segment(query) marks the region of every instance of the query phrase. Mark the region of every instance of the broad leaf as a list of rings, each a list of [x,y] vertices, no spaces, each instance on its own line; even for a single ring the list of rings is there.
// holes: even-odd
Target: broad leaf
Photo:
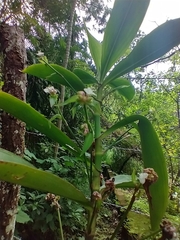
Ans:
[[[152,198],[152,203],[153,204],[149,203],[150,213],[150,217],[152,230],[157,230],[166,210],[168,199],[168,179],[166,163],[162,150],[159,140],[156,133],[149,120],[142,116],[138,115],[134,115],[126,118],[119,122],[114,125],[100,136],[101,141],[103,139],[114,131],[129,124],[136,122],[134,121],[139,121],[138,126],[138,130],[140,135],[141,141],[142,152],[144,165],[145,168],[153,168],[158,175],[158,179],[155,183],[150,186],[150,194]]]
[[[138,30],[143,20],[149,5],[150,0],[116,0],[109,20],[106,27],[103,40],[102,47],[102,51],[101,74],[101,78],[102,80],[110,69],[120,58],[123,55],[130,44],[135,37]]]
[[[144,65],[153,61],[159,58],[165,54],[169,51],[174,47],[180,44],[180,31],[178,31],[180,24],[180,18],[172,20],[166,22],[158,27],[142,39],[133,50],[128,57],[123,60],[118,64],[117,64],[111,72],[107,77],[104,83],[105,84],[106,84],[119,77],[127,73],[140,66]]]
[[[90,52],[96,66],[98,73],[100,73],[101,67],[101,57],[102,45],[97,39],[93,37],[87,29],[86,28],[88,39]]]
[[[34,221],[29,217],[29,215],[20,209],[17,214],[16,217],[16,222],[18,223],[22,223],[22,224],[26,223],[30,221]]]
[[[126,175],[120,174],[122,175],[117,175],[113,178],[115,178],[115,182],[113,183],[115,183],[115,187],[118,188],[134,188],[136,186],[135,182],[132,181],[132,176],[130,175]]]
[[[109,84],[114,90],[118,91],[119,94],[125,97],[128,101],[132,100],[135,94],[135,89],[131,82],[128,80],[123,78],[120,78],[116,79]]]
[[[1,180],[17,184],[34,189],[46,192],[54,193],[54,194],[62,196],[75,201],[79,203],[85,207],[90,208],[91,206],[90,201],[86,199],[86,198],[82,192],[75,188],[72,184],[65,180],[51,173],[41,170],[35,168],[24,164],[18,163],[24,160],[17,156],[12,154],[11,155],[7,154],[6,160],[8,158],[7,162],[4,158],[4,150],[1,156],[1,149],[0,152],[0,180]]]
[[[48,64],[44,64],[38,63],[40,64],[34,64],[24,69],[22,72],[35,76],[39,78],[45,79],[52,82],[61,84],[69,87],[75,91],[83,90],[85,87],[84,85],[78,77],[72,72],[56,64],[50,64],[50,66],[46,65]]]
[[[42,115],[28,104],[9,94],[2,91],[0,91],[0,108],[26,123],[27,125],[32,127],[45,134],[46,136],[59,143],[60,145],[65,147],[75,154],[78,155],[78,151],[79,153],[80,151],[75,143],[65,134],[60,130],[51,122]]]
[[[77,75],[84,84],[92,84],[97,83],[97,80],[92,75],[85,71],[77,68],[72,71]]]
[[[133,188],[137,185],[132,181],[132,176],[130,175],[126,175],[120,174],[122,175],[117,175],[113,177],[115,180],[114,182],[115,188]],[[105,189],[107,187],[103,184],[101,187],[101,190]]]

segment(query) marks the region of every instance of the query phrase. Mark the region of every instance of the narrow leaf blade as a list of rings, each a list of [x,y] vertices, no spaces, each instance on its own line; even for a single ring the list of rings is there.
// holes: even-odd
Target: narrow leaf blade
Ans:
[[[116,63],[125,52],[128,47],[135,36],[143,20],[150,2],[149,0],[143,1],[145,0],[116,0],[109,20],[106,27],[105,31],[104,38],[102,45],[102,54],[101,71],[102,71],[101,75],[101,79],[103,79],[112,66]]]
[[[56,64],[50,64],[50,66],[46,65],[48,64],[44,64],[38,63],[40,64],[34,64],[24,69],[22,72],[25,73],[50,81],[56,83],[67,86],[76,91],[83,90],[85,86],[84,85],[78,77],[72,72]]]

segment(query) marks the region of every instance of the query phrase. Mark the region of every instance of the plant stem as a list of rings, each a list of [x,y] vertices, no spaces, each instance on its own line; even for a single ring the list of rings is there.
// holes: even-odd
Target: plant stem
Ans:
[[[58,208],[57,210],[59,223],[60,231],[60,240],[64,240],[63,232],[61,218],[60,213],[60,209]]]
[[[87,227],[85,240],[86,238],[86,240],[90,240],[94,239],[96,227],[96,221],[99,210],[100,205],[98,201],[95,200],[93,210],[92,212],[89,212]]]
[[[123,224],[125,219],[126,219],[128,214],[132,207],[136,197],[136,194],[139,190],[139,186],[137,189],[137,186],[134,190],[134,192],[130,202],[127,208],[119,222],[115,230],[110,239],[111,240],[113,240],[119,231]]]
[[[93,209],[91,213],[90,211],[88,217],[88,222],[87,227],[85,240],[90,240],[94,239],[97,218],[98,214],[102,201],[100,200],[94,199],[94,195],[93,197],[94,192],[99,192],[100,190],[100,178],[101,168],[102,148],[102,140],[100,139],[99,138],[101,134],[101,127],[100,114],[95,114],[94,119],[95,129],[94,127],[95,147],[95,157],[94,154],[93,148],[92,150],[93,154],[91,154],[91,161],[90,171],[91,169],[90,178],[90,183],[92,180],[92,183],[90,187],[91,189],[91,201],[93,205]],[[101,85],[100,85],[97,91],[97,101],[99,105],[99,109],[101,109],[102,91],[103,90]],[[87,109],[85,107],[85,113],[86,121],[88,121]],[[89,128],[91,129],[93,127],[87,123]],[[94,161],[94,165],[95,163],[94,169],[92,169],[92,165]]]

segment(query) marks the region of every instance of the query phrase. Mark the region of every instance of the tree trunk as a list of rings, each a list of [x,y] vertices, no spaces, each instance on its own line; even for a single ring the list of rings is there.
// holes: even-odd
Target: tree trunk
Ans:
[[[26,76],[19,71],[25,67],[26,59],[26,55],[24,37],[23,31],[19,27],[15,26],[10,26],[6,24],[2,24],[0,27],[0,47],[3,54],[3,68],[2,66],[4,84],[2,90],[15,96],[22,100],[25,100],[26,88]],[[18,203],[20,190],[20,186],[12,184],[2,181],[0,181],[0,240],[11,240],[13,239],[15,224]],[[2,133],[1,146],[5,149],[14,153],[20,156],[23,156],[25,144],[24,143],[25,128],[25,124],[15,118],[4,112],[2,114]]]
[[[66,51],[65,56],[63,63],[63,67],[67,69],[68,63],[70,52],[72,36],[72,31],[74,19],[76,3],[77,3],[77,0],[73,0],[71,8],[69,24],[68,35],[66,47]],[[62,103],[64,102],[65,94],[65,86],[61,85],[61,92],[60,99],[60,103]],[[56,143],[54,155],[55,158],[57,158],[58,151],[59,145],[60,144]],[[57,127],[60,129],[62,128],[62,119],[58,119]],[[61,114],[63,115],[63,106],[61,106],[60,109]]]

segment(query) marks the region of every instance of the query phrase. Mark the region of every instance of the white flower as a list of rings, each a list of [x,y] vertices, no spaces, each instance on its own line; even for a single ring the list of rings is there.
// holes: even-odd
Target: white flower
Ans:
[[[141,184],[144,184],[148,176],[148,173],[140,173],[139,176],[139,180]]]
[[[96,95],[92,90],[91,88],[85,88],[84,91],[87,95],[91,96],[95,96]]]
[[[55,95],[57,92],[57,88],[56,90],[53,86],[49,86],[45,88],[44,91],[45,93],[49,93],[51,95]]]
[[[44,53],[40,51],[37,52],[39,53],[35,54],[39,57],[43,57],[44,55]]]

